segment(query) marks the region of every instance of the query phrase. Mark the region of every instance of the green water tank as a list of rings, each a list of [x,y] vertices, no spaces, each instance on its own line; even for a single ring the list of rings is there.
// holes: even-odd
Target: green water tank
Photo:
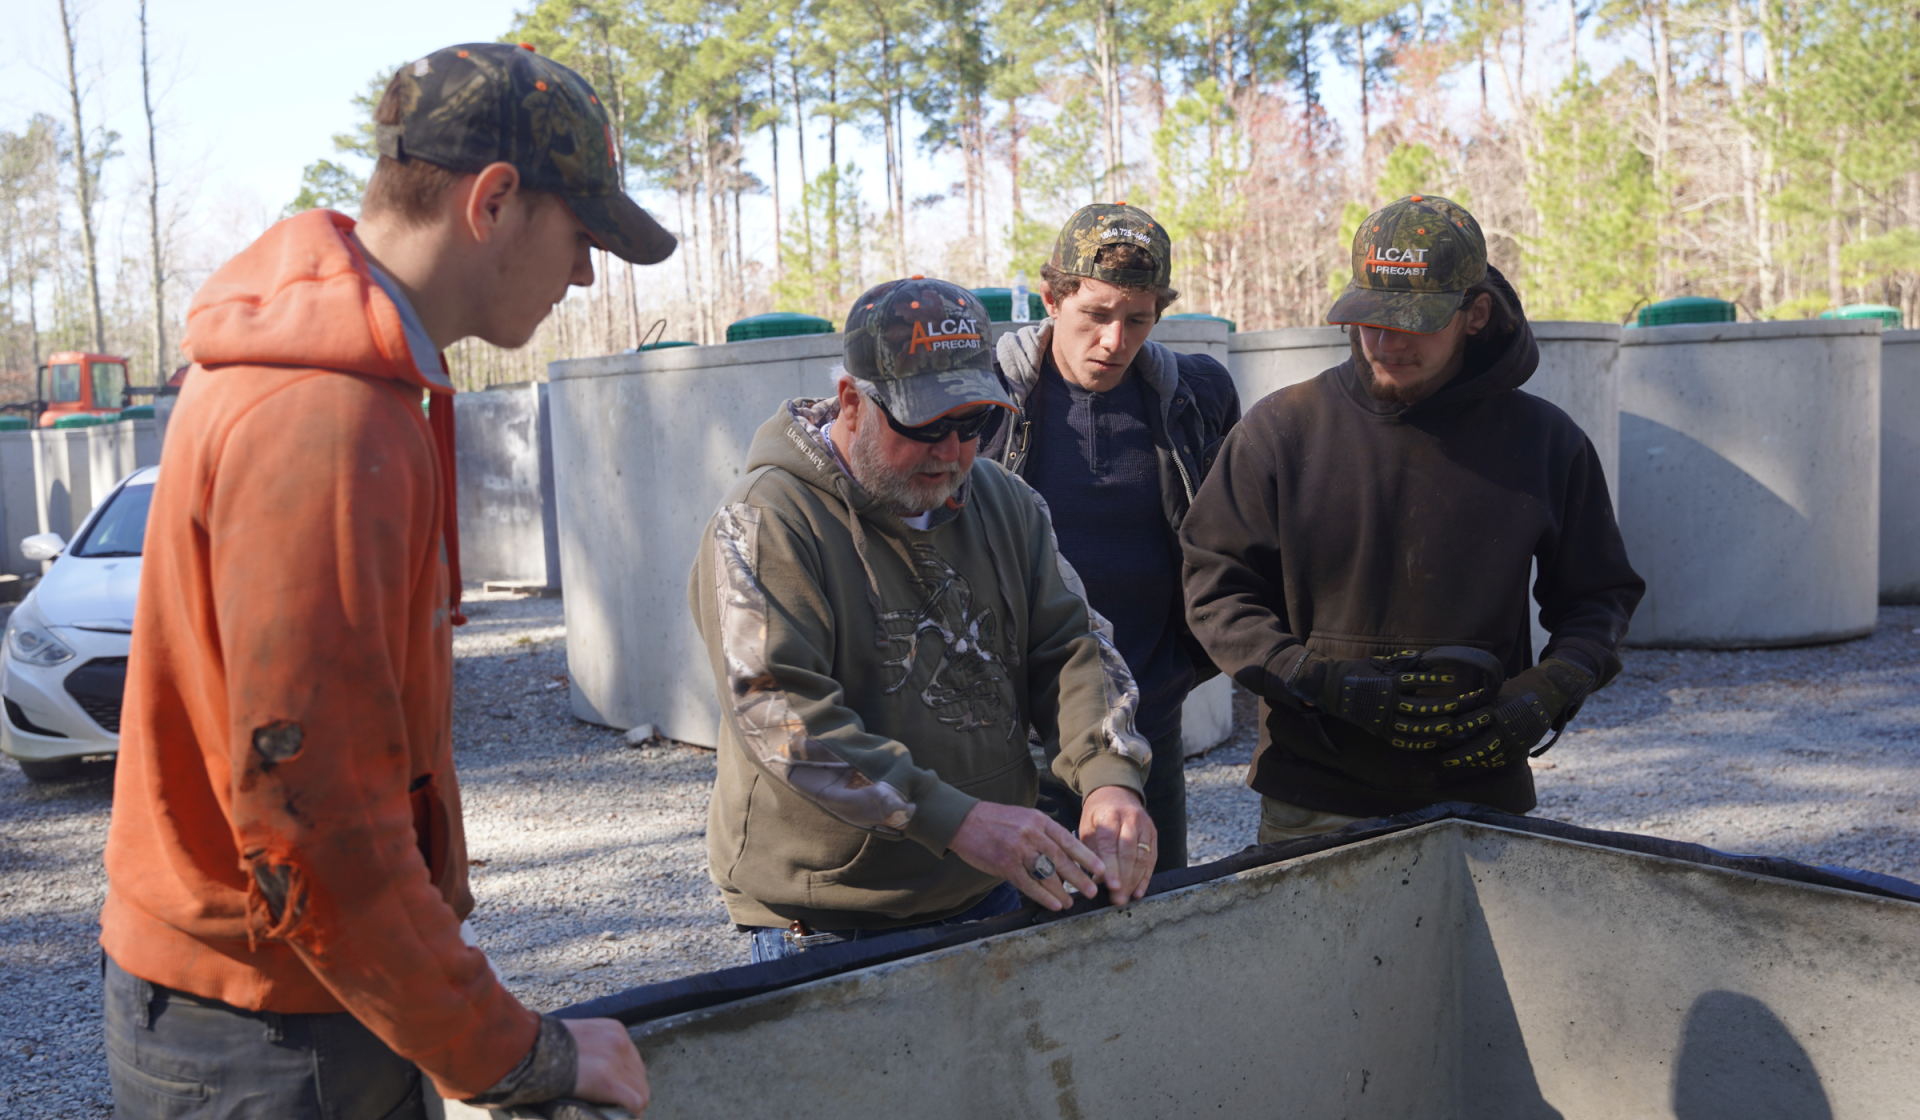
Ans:
[[[0,431],[9,431],[26,430],[30,428],[30,423],[26,417],[9,415],[0,416]]]
[[[1671,299],[1652,304],[1641,309],[1635,326],[1650,327],[1706,323],[1733,322],[1736,318],[1736,306],[1728,301],[1704,297],[1687,296]]]
[[[118,420],[125,421],[144,419],[155,419],[154,405],[140,405],[129,407],[119,411]]]
[[[837,328],[828,320],[815,316],[786,312],[773,312],[739,320],[729,325],[725,336],[728,343],[761,339],[835,333]]]
[[[1854,304],[1823,312],[1819,317],[1823,319],[1882,319],[1885,330],[1896,330],[1902,328],[1903,318],[1900,309],[1889,305],[1881,304]]]
[[[989,322],[1012,322],[1013,293],[1011,289],[990,287],[970,290],[980,301],[983,309],[987,311]],[[1029,290],[1029,320],[1037,322],[1047,318],[1044,303],[1038,292]]]
[[[1222,323],[1226,325],[1228,333],[1237,333],[1237,325],[1235,321],[1205,313],[1181,313],[1163,316],[1164,320],[1210,321]]]
[[[59,417],[52,426],[56,429],[71,429],[88,428],[109,422],[113,418],[99,415],[83,413]]]

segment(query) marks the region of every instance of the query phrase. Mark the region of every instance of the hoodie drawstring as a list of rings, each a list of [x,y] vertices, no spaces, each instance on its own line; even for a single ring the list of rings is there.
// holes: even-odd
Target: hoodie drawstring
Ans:
[[[443,542],[450,581],[450,619],[454,626],[466,625],[467,619],[461,611],[463,588],[460,563],[458,525],[454,397],[452,393],[430,392],[429,423],[438,456],[443,487]]]
[[[856,554],[860,559],[867,578],[866,592],[875,620],[875,638],[876,648],[885,648],[888,643],[878,590],[877,579],[867,555],[867,545],[863,522],[853,503],[850,480],[843,476],[835,479],[833,484],[836,492],[846,505],[851,535]]]

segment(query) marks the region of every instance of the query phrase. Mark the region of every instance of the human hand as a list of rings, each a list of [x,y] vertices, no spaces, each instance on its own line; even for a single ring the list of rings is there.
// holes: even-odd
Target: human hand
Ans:
[[[1115,906],[1144,897],[1156,863],[1157,831],[1138,794],[1125,786],[1101,786],[1084,799],[1079,835],[1106,864],[1104,882]]]
[[[637,1117],[643,1114],[650,1100],[650,1089],[644,1064],[624,1025],[613,1019],[560,1020],[574,1038],[578,1059],[574,1096],[590,1102],[620,1105]]]
[[[1548,658],[1505,682],[1489,707],[1462,720],[1462,726],[1470,732],[1442,744],[1452,748],[1437,758],[1442,768],[1479,769],[1500,769],[1519,763],[1550,732],[1559,732],[1576,713],[1595,684],[1595,678],[1582,667],[1560,658]]]
[[[1004,879],[1050,911],[1064,910],[1072,904],[1064,885],[1070,882],[1083,897],[1091,897],[1096,888],[1092,876],[1100,876],[1106,870],[1102,860],[1058,824],[1036,810],[984,801],[974,804],[947,847],[972,867]],[[1038,856],[1045,856],[1056,872],[1042,880],[1032,873]]]
[[[1437,747],[1446,737],[1475,730],[1485,722],[1471,727],[1462,722],[1468,714],[1480,710],[1505,678],[1499,661],[1478,648],[1455,646],[1362,659],[1332,660],[1308,650],[1287,681],[1290,690],[1335,717],[1355,725],[1403,750],[1424,751]]]

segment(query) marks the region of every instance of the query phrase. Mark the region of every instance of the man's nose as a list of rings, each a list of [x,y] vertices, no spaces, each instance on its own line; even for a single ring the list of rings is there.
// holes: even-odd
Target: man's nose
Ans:
[[[957,433],[949,431],[940,441],[929,445],[931,454],[934,458],[944,462],[953,462],[959,460],[961,449],[961,442]]]
[[[1110,353],[1116,352],[1122,347],[1124,340],[1124,323],[1117,320],[1112,322],[1102,325],[1096,337],[1097,343]]]

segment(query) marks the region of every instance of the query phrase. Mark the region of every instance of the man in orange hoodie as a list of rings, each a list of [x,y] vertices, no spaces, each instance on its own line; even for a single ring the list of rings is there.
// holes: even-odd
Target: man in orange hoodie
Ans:
[[[426,1115],[423,1070],[441,1096],[493,1107],[570,1096],[642,1110],[649,1094],[640,1056],[618,1022],[538,1017],[512,997],[461,926],[472,907],[451,741],[452,627],[460,618],[451,394],[440,351],[465,336],[517,348],[572,286],[592,283],[591,244],[642,264],[665,259],[676,242],[621,191],[605,111],[581,76],[524,48],[470,43],[403,66],[376,111],[380,155],[359,222],[314,210],[279,223],[212,277],[196,296],[183,346],[195,364],[171,424],[150,514],[107,856],[105,1025],[110,1070],[119,1117],[407,1118]]]

